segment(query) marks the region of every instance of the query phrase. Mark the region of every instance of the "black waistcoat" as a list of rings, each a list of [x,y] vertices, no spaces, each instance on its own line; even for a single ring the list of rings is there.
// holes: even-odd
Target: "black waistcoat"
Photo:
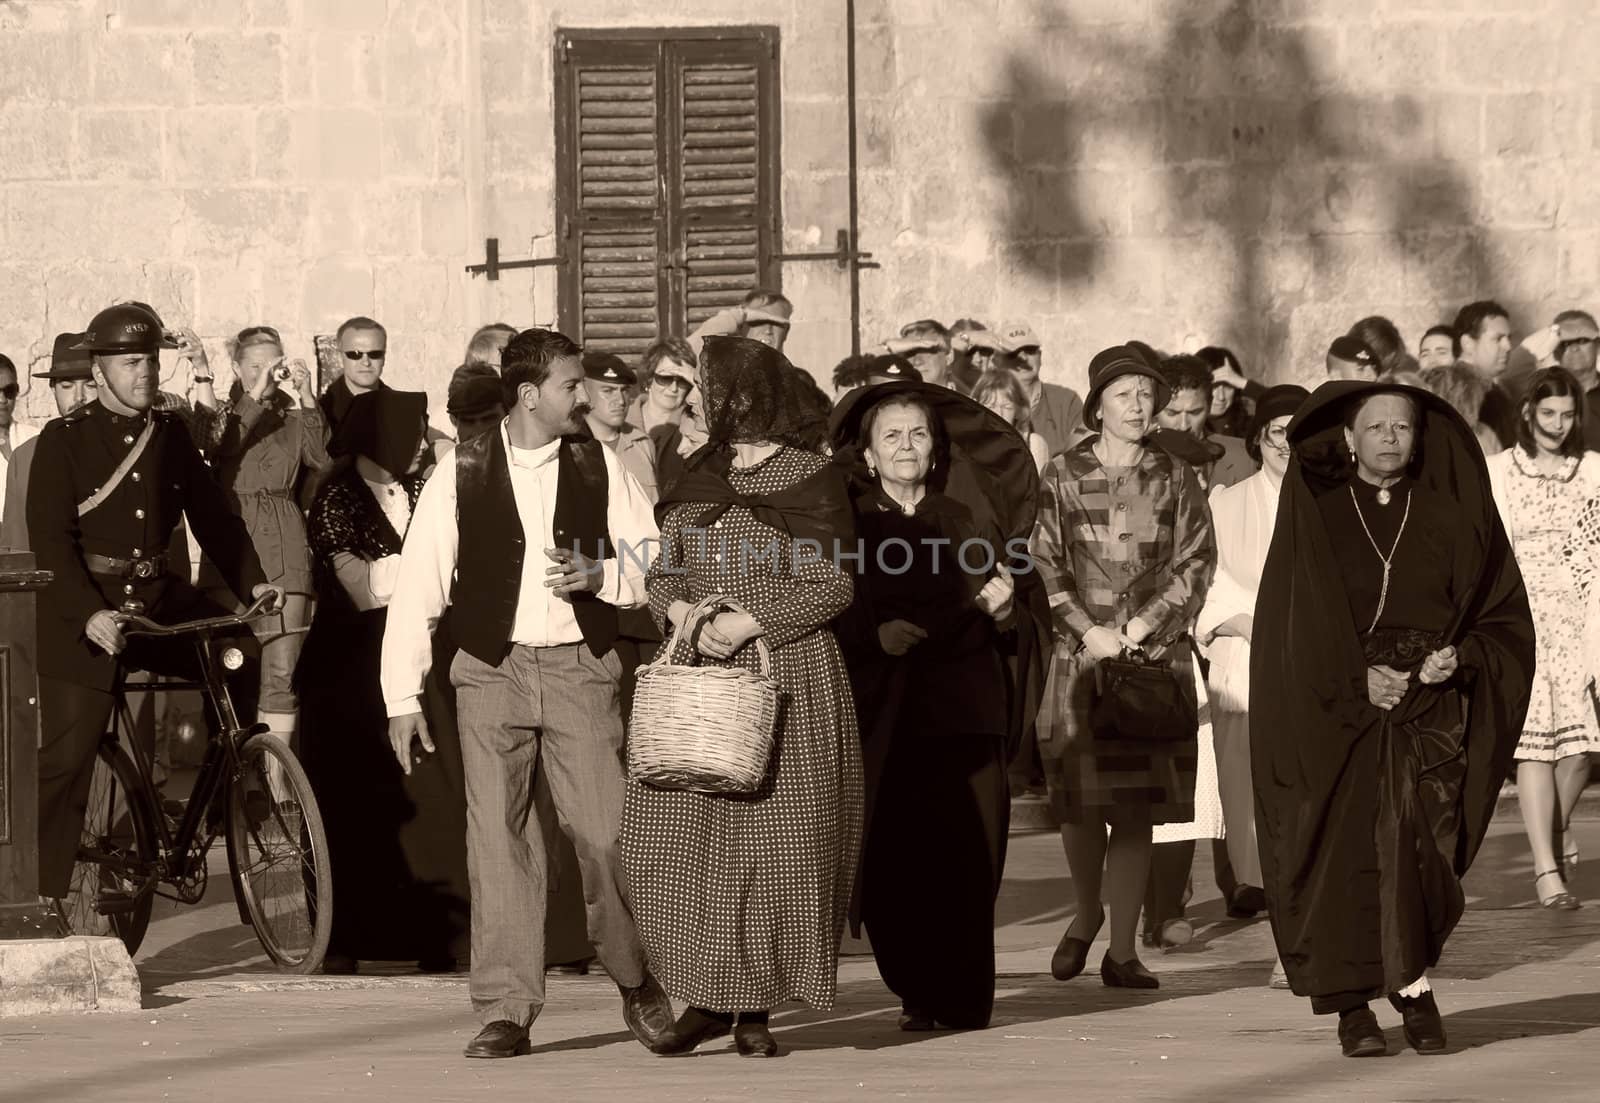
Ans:
[[[484,662],[497,666],[509,652],[526,556],[532,555],[543,564],[545,547],[572,549],[597,561],[616,556],[607,528],[608,480],[601,443],[590,438],[566,437],[560,445],[553,533],[525,535],[512,488],[505,446],[500,431],[489,431],[456,449],[458,548],[456,576],[451,595],[453,633],[458,647]],[[612,649],[617,636],[617,609],[588,592],[572,595],[574,615],[586,644],[597,657]]]

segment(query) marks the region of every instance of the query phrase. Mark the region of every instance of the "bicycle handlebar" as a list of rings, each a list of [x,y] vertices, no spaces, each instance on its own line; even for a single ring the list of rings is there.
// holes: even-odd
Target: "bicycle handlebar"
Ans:
[[[277,594],[270,592],[261,596],[241,614],[209,618],[167,625],[160,624],[144,616],[131,614],[118,614],[124,636],[174,637],[226,628],[242,627],[249,622],[276,611]]]

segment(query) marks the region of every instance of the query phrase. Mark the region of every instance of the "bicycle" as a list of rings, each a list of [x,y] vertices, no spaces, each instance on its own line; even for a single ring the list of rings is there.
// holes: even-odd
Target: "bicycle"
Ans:
[[[308,975],[320,967],[331,933],[332,882],[326,833],[307,775],[294,753],[262,723],[246,728],[239,723],[221,669],[239,670],[244,654],[231,644],[214,650],[212,640],[266,615],[274,598],[267,594],[242,613],[164,626],[138,615],[123,615],[123,634],[128,637],[193,638],[202,674],[200,681],[164,681],[138,691],[164,693],[198,690],[208,699],[221,731],[209,739],[190,799],[181,807],[163,801],[153,780],[154,754],[130,737],[131,757],[118,737],[118,720],[133,733],[124,668],[118,667],[111,724],[101,743],[67,908],[67,920],[74,933],[114,933],[133,954],[144,939],[156,895],[190,905],[202,900],[208,881],[207,856],[219,833],[226,835],[229,869],[242,921],[251,925],[269,957],[283,971]]]

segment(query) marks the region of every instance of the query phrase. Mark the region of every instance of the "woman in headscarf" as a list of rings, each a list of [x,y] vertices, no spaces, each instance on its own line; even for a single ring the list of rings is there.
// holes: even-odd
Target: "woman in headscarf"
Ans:
[[[850,605],[854,583],[834,557],[839,544],[853,547],[848,496],[841,474],[810,447],[818,438],[817,414],[796,400],[789,364],[779,352],[749,338],[706,337],[692,396],[709,438],[658,505],[662,551],[647,575],[652,613],[677,636],[694,605],[713,596],[737,603],[746,611],[720,611],[698,628],[697,649],[707,661],[760,669],[754,639],[764,637],[782,699],[773,758],[762,786],[752,795],[726,796],[654,788],[629,780],[620,842],[636,920],[652,966],[668,993],[690,1005],[657,1048],[663,1054],[684,1053],[732,1028],[741,1055],[767,1057],[778,1051],[767,1024],[769,1009],[793,998],[826,1010],[835,999],[837,954],[859,850],[862,796],[860,746],[847,675],[829,623]]]
[[[1244,374],[1234,353],[1228,348],[1217,346],[1205,346],[1194,354],[1210,368],[1212,386],[1205,428],[1208,435],[1243,439],[1251,420],[1255,399],[1251,393],[1252,383]]]
[[[1426,976],[1463,911],[1462,879],[1482,840],[1522,730],[1534,666],[1534,632],[1526,593],[1491,495],[1487,468],[1471,429],[1448,404],[1423,390],[1351,380],[1321,385],[1290,426],[1291,457],[1255,610],[1251,653],[1250,734],[1263,878],[1276,942],[1292,988],[1322,1014],[1338,1013],[1340,1045],[1347,1056],[1382,1055],[1387,1044],[1367,1001],[1386,994],[1403,1015],[1406,1040],[1421,1053],[1445,1049],[1444,1028]]]
[[[1166,666],[1198,716],[1189,628],[1203,598],[1215,557],[1209,514],[1194,469],[1147,440],[1168,397],[1160,362],[1147,348],[1119,344],[1096,354],[1090,365],[1085,422],[1096,433],[1054,460],[1044,473],[1038,521],[1030,546],[1053,612],[1056,651],[1038,734],[1054,812],[1059,823],[1077,900],[1076,914],[1052,957],[1052,973],[1059,981],[1079,976],[1107,911],[1101,905],[1103,885],[1111,919],[1110,946],[1100,965],[1101,980],[1109,987],[1156,988],[1160,983],[1137,958],[1137,929],[1149,872],[1153,825],[1193,821],[1197,746],[1195,736],[1169,742],[1141,740],[1138,732],[1097,730],[1092,720],[1097,664],[1135,650]]]
[[[865,750],[867,809],[859,904],[881,977],[902,1001],[902,1030],[981,1029],[991,1021],[995,988],[994,909],[1004,863],[1010,806],[1006,767],[1030,711],[1026,699],[1016,709],[1005,654],[1020,650],[1007,633],[1045,628],[1049,616],[1035,575],[1020,574],[1036,510],[1037,478],[1026,445],[1004,420],[946,387],[916,382],[878,384],[849,397],[833,418],[834,459],[850,472],[862,557],[846,641]],[[1036,708],[1042,676],[1020,680]],[[1042,644],[1020,648],[1042,661]]]
[[[1252,458],[1263,466],[1256,474],[1230,487],[1216,487],[1209,498],[1218,555],[1217,569],[1196,623],[1196,635],[1206,649],[1209,660],[1208,683],[1219,786],[1224,815],[1226,852],[1234,885],[1226,902],[1230,916],[1251,918],[1266,907],[1255,827],[1254,789],[1251,782],[1249,717],[1251,648],[1257,593],[1277,517],[1280,492],[1290,456],[1287,431],[1293,416],[1311,395],[1305,388],[1286,383],[1269,389],[1259,399],[1244,442]]]
[[[323,971],[350,974],[361,960],[415,960],[424,971],[449,971],[468,954],[468,927],[464,791],[458,749],[439,741],[440,752],[423,757],[408,776],[403,774],[390,747],[379,673],[383,634],[405,534],[423,481],[418,472],[432,459],[425,435],[427,396],[388,388],[354,397],[329,446],[336,462],[310,510],[309,529],[319,605],[296,675],[302,710],[302,758],[324,815],[334,876],[333,931]]]

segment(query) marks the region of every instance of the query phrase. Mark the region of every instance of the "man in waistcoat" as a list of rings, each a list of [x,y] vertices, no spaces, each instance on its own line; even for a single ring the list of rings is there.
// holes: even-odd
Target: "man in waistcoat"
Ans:
[[[588,933],[606,970],[622,991],[625,1023],[647,1047],[673,1024],[670,1002],[650,974],[623,886],[618,845],[624,790],[617,610],[645,604],[644,569],[659,537],[648,498],[610,450],[585,432],[586,401],[580,348],[560,333],[533,328],[517,335],[503,351],[502,378],[509,414],[497,429],[461,444],[441,461],[419,499],[406,541],[383,644],[382,683],[396,756],[409,773],[414,755],[433,751],[419,697],[432,660],[431,632],[448,604],[458,653],[452,667],[466,784],[472,913],[471,998],[484,1027],[465,1050],[467,1057],[508,1058],[529,1052],[528,1029],[544,1003],[547,848],[539,818],[532,811],[535,777],[541,770],[577,853],[588,900]]]

